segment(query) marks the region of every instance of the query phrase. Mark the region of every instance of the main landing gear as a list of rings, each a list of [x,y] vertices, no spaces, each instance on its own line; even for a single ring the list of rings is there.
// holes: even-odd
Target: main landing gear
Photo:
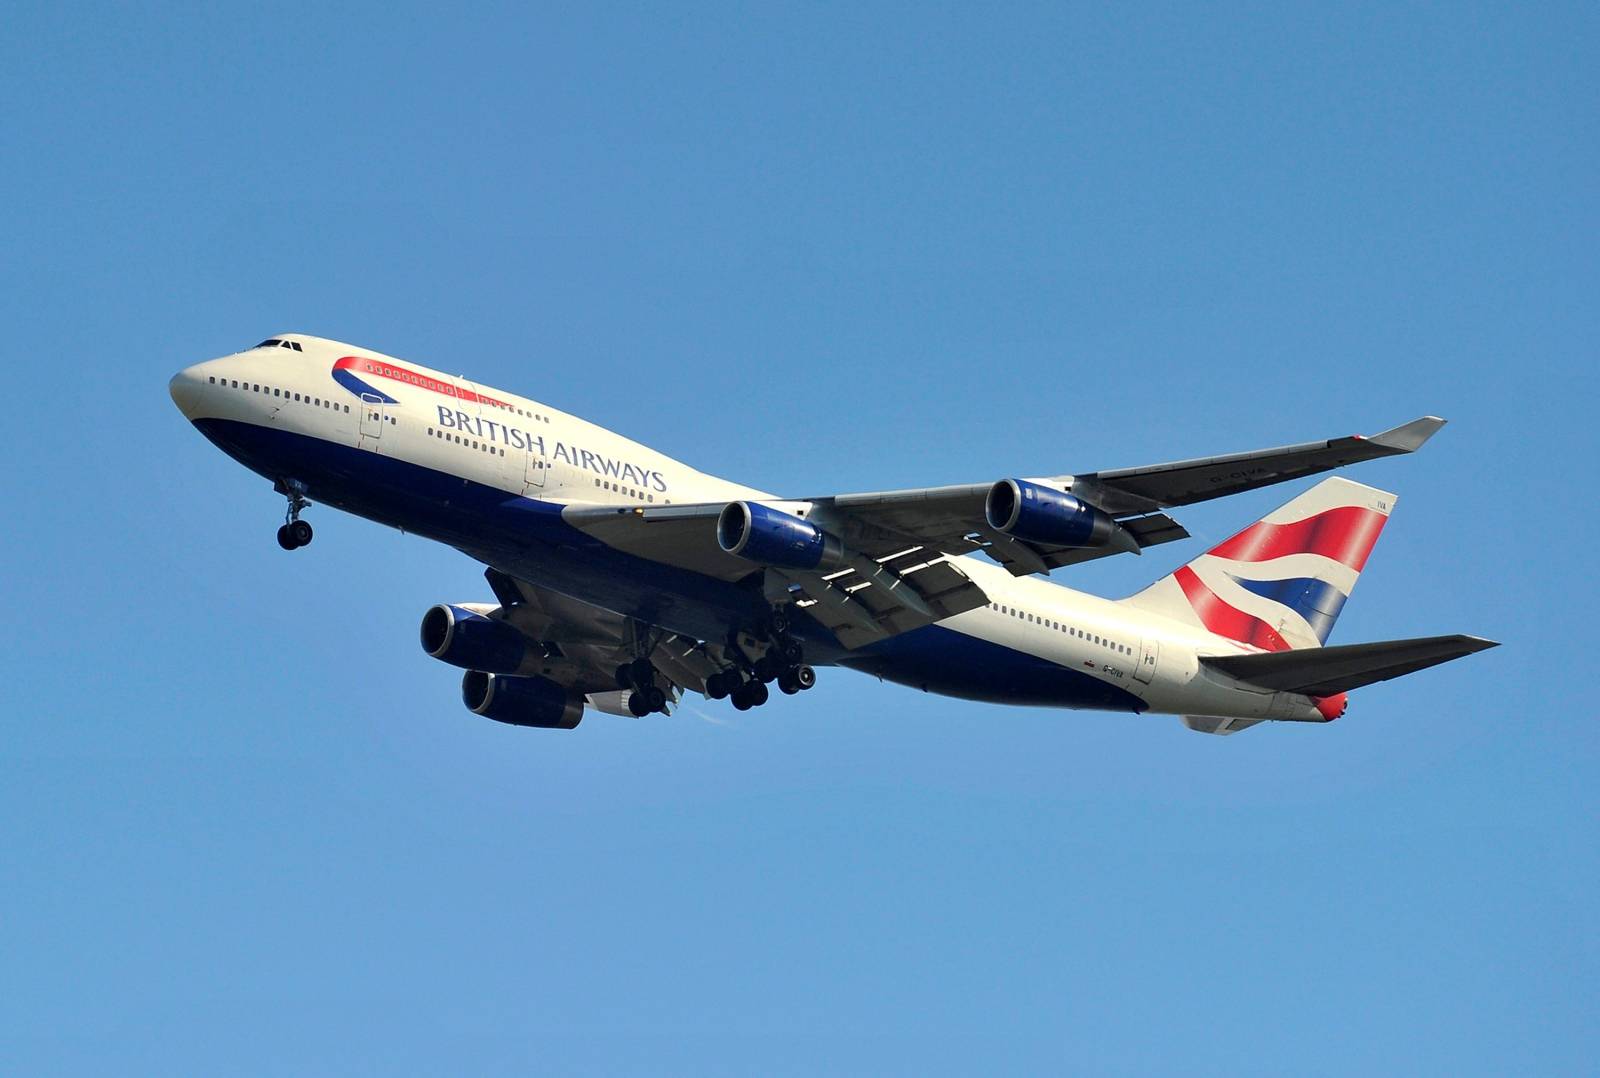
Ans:
[[[642,717],[651,713],[666,711],[667,695],[656,683],[656,671],[647,658],[639,658],[618,667],[614,675],[619,687],[631,690],[626,702],[629,711],[636,717]]]
[[[284,550],[294,550],[310,544],[314,534],[311,523],[299,519],[300,512],[312,504],[305,498],[305,485],[296,480],[286,480],[278,485],[278,489],[289,499],[285,523],[277,530],[277,541]]]
[[[817,679],[814,669],[803,663],[803,645],[788,634],[791,626],[788,611],[779,608],[773,610],[760,632],[766,639],[766,651],[751,662],[744,659],[745,650],[734,640],[730,640],[729,653],[740,658],[741,665],[712,675],[706,682],[706,695],[712,699],[730,698],[736,710],[744,711],[765,704],[770,698],[769,684],[775,682],[782,693],[790,695],[813,688]]]

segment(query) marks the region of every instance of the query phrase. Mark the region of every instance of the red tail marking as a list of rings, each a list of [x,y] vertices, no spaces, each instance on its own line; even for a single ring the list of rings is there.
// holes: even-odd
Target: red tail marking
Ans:
[[[1289,650],[1290,646],[1275,629],[1260,619],[1234,607],[1219,597],[1186,566],[1177,570],[1174,576],[1204,626],[1213,633],[1271,651]]]
[[[1299,521],[1287,524],[1256,523],[1208,552],[1215,556],[1250,562],[1260,562],[1296,553],[1312,553],[1337,561],[1358,572],[1362,570],[1387,519],[1386,515],[1364,507],[1346,506],[1327,510]]]

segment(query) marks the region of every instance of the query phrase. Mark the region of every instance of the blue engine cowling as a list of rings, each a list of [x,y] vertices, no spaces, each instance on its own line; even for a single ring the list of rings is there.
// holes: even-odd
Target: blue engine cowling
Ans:
[[[466,672],[462,685],[463,703],[474,713],[507,724],[531,728],[572,729],[581,721],[584,709],[583,700],[555,681],[544,677],[519,677],[499,675],[474,670]]]
[[[1008,479],[994,484],[987,497],[985,507],[986,520],[992,528],[1020,540],[1064,547],[1097,547],[1112,542],[1123,530],[1111,516],[1067,493],[1026,480]]]
[[[756,502],[741,501],[728,504],[717,518],[717,539],[722,550],[760,565],[803,570],[826,569],[835,567],[843,562],[842,546],[837,539],[817,526],[798,517]]]
[[[513,626],[460,606],[441,604],[430,608],[425,614],[420,627],[421,645],[429,656],[462,668],[505,674],[517,673],[534,646],[531,641]]]

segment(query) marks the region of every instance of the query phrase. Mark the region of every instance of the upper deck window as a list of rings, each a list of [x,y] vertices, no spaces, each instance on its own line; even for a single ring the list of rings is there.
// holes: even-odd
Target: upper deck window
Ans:
[[[255,348],[278,347],[291,349],[297,351],[303,351],[301,345],[297,342],[287,340],[272,338],[259,343]]]

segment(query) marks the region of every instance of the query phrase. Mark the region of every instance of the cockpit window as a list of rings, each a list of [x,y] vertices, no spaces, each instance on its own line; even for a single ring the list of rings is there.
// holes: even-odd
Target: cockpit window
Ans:
[[[278,347],[291,349],[297,351],[304,351],[298,342],[280,339],[272,338],[261,342],[254,348]]]

